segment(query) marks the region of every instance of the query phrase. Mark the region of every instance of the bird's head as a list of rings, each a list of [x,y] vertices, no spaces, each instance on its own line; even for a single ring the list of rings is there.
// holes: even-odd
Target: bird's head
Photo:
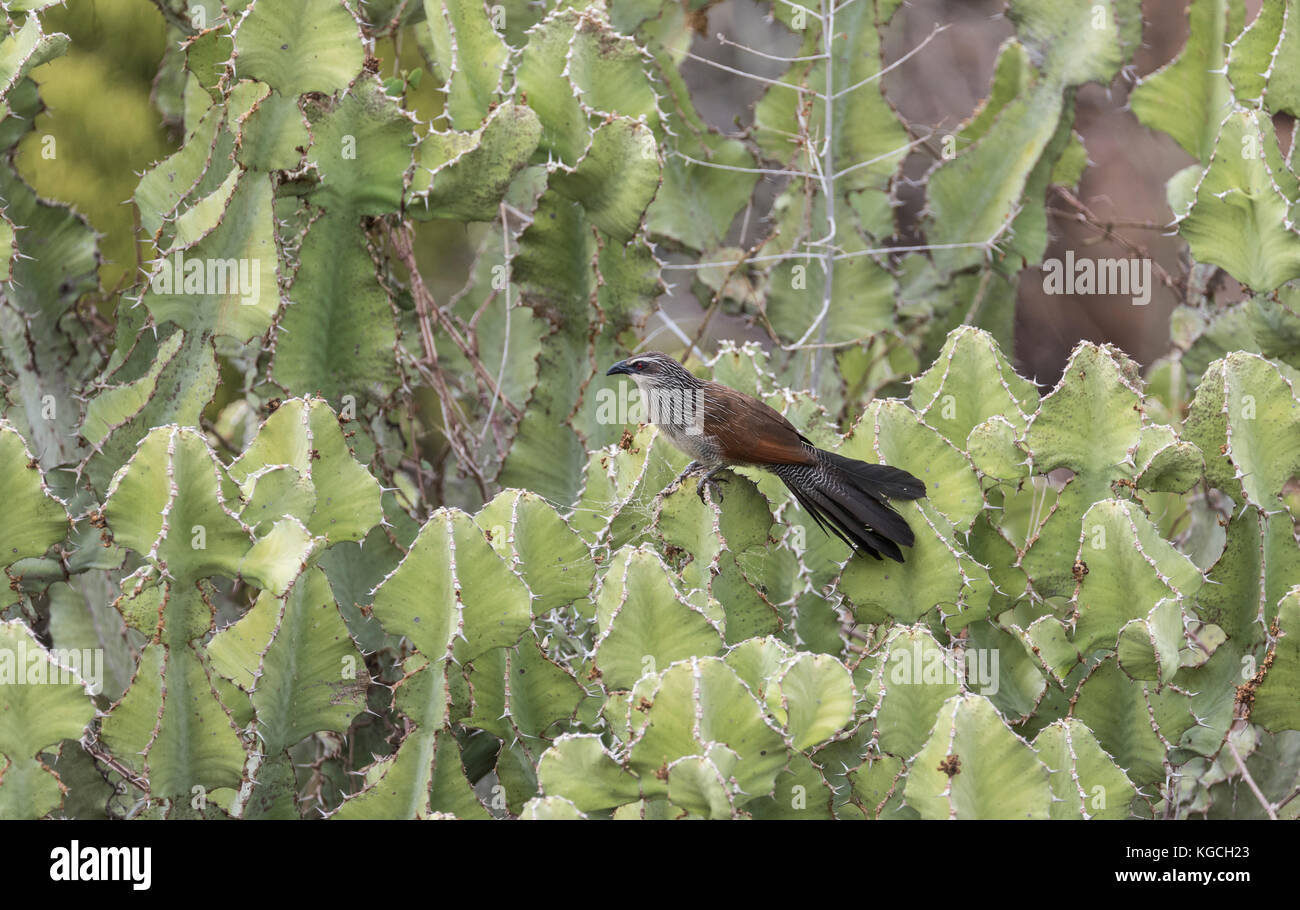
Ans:
[[[697,380],[675,360],[660,352],[646,352],[616,363],[608,369],[606,376],[624,374],[629,376],[641,387],[653,388],[665,385],[694,384]]]

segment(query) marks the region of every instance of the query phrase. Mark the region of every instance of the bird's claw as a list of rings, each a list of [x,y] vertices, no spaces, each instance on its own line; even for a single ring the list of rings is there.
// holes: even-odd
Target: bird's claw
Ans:
[[[721,503],[723,498],[721,490],[716,484],[728,482],[726,478],[717,477],[713,476],[722,467],[715,467],[704,472],[697,485],[697,493],[702,503],[706,502],[704,496],[705,488],[709,487],[716,502]],[[703,470],[705,466],[697,461],[691,461],[664,492],[674,491],[682,485],[686,478]]]
[[[698,461],[692,461],[688,463],[669,487],[676,487],[681,485],[688,476],[699,471],[703,467]]]
[[[701,479],[697,487],[697,493],[701,502],[707,504],[704,495],[707,486],[717,503],[721,504],[723,500],[722,489],[717,485],[728,482],[726,478],[712,476],[712,471]]]

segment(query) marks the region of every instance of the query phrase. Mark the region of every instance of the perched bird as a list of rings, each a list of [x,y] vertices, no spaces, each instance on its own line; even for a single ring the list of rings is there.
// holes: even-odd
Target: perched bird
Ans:
[[[626,374],[634,380],[647,405],[649,419],[680,449],[693,458],[677,482],[694,472],[707,469],[700,482],[700,496],[716,472],[731,465],[759,467],[777,474],[823,531],[836,534],[852,548],[880,560],[882,554],[903,563],[900,546],[912,546],[915,536],[903,517],[889,505],[888,499],[911,500],[926,496],[925,483],[905,471],[890,466],[867,463],[816,448],[785,417],[764,403],[718,383],[699,379],[673,359],[659,352],[648,352],[614,364],[606,375]]]

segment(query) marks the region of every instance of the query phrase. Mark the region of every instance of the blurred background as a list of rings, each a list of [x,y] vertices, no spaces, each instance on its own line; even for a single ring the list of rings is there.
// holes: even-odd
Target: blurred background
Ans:
[[[1169,136],[1143,127],[1126,108],[1133,81],[1167,64],[1182,48],[1188,29],[1185,0],[1145,0],[1143,43],[1129,66],[1108,86],[1086,85],[1078,92],[1076,122],[1091,161],[1074,198],[1052,190],[1048,200],[1052,241],[1046,255],[1061,258],[1067,248],[1095,258],[1151,256],[1155,286],[1149,306],[1134,306],[1129,297],[1045,295],[1037,268],[1022,273],[1017,300],[1015,361],[1022,373],[1042,383],[1055,382],[1073,345],[1081,339],[1114,343],[1145,365],[1169,350],[1169,314],[1183,294],[1184,244],[1166,230],[1172,215],[1164,196],[1165,180],[1193,160]],[[18,150],[19,170],[40,194],[70,203],[101,233],[103,314],[111,319],[117,291],[134,281],[138,256],[132,240],[135,212],[129,201],[140,172],[179,147],[178,124],[165,122],[150,96],[167,41],[163,16],[149,0],[73,0],[42,15],[48,29],[71,35],[71,51],[34,72],[47,108]],[[937,134],[909,155],[898,191],[900,242],[919,242],[909,231],[923,203],[921,187],[908,185],[932,168],[938,153],[938,135],[961,124],[986,95],[1000,43],[1013,33],[1000,0],[912,0],[899,11],[885,35],[885,59],[892,64],[933,36],[928,44],[885,74],[885,94],[916,137]],[[780,54],[794,53],[797,39],[750,0],[725,0],[707,8],[691,50],[698,57],[768,76],[778,76],[785,65],[740,51],[730,41]],[[683,68],[701,114],[722,133],[741,134],[750,126],[763,85],[692,59]],[[419,227],[420,270],[439,300],[465,286],[477,238],[474,228],[436,223]],[[680,286],[661,299],[661,306],[687,332],[699,326],[702,311],[688,287]],[[769,340],[765,332],[740,318],[718,314],[710,321],[706,338]],[[386,41],[376,48],[385,75],[422,66],[417,48]],[[407,97],[422,120],[439,115],[442,99],[432,78]],[[758,192],[755,220],[779,187]],[[1290,146],[1290,123],[1276,123],[1284,154]],[[650,348],[663,325],[654,317],[647,326]],[[1258,13],[1262,0],[1246,0],[1247,22]],[[54,158],[42,154],[45,136],[54,136]],[[759,228],[754,223],[744,238],[751,242]]]

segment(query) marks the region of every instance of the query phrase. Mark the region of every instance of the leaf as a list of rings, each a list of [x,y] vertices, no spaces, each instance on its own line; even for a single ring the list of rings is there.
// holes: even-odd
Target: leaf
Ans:
[[[560,194],[583,205],[591,222],[617,242],[627,242],[638,231],[645,213],[658,188],[660,179],[658,155],[653,134],[643,123],[620,117],[602,125],[593,132],[591,146],[572,172],[559,171],[552,176],[549,184]]]
[[[1132,93],[1131,104],[1134,114],[1146,126],[1169,133],[1189,154],[1203,162],[1208,161],[1215,145],[1219,124],[1227,113],[1231,102],[1231,88],[1225,75],[1232,2],[1228,0],[1192,0],[1188,7],[1190,27],[1187,45],[1175,60],[1140,81]]]
[[[1136,794],[1136,788],[1101,748],[1090,730],[1076,719],[1067,719],[1053,723],[1039,733],[1033,744],[1039,758],[1052,772],[1050,780],[1054,796],[1050,814],[1053,819],[1078,818],[1101,818],[1118,819],[1129,817],[1129,807]]]
[[[645,696],[650,705],[646,710],[647,723],[631,746],[627,766],[639,777],[644,795],[668,795],[673,785],[671,764],[686,756],[707,756],[716,764],[726,762],[726,791],[736,806],[772,790],[778,772],[786,763],[788,754],[782,737],[766,718],[752,693],[720,658],[692,657],[665,670],[651,685]]]
[[[474,516],[475,521],[486,534],[493,548],[522,578],[532,594],[534,615],[540,616],[556,608],[584,598],[591,589],[597,568],[590,549],[559,515],[552,506],[536,494],[521,490],[508,490],[499,494]]]
[[[368,677],[364,660],[349,638],[323,571],[313,567],[280,599],[265,590],[245,617],[216,635],[207,649],[215,669],[251,692],[259,736],[265,752],[270,756],[299,742],[308,735],[325,729],[345,733],[358,713],[364,708]]]
[[[430,131],[421,141],[417,168],[413,176],[409,204],[411,216],[422,220],[449,218],[465,221],[493,221],[498,215],[501,202],[512,181],[524,167],[537,147],[543,129],[536,113],[528,106],[507,102],[496,107],[477,131],[468,133]]]
[[[313,536],[323,536],[331,543],[361,539],[383,519],[381,486],[353,456],[334,412],[319,398],[285,400],[263,424],[244,452],[229,465],[229,476],[239,485],[246,503],[240,518],[253,525],[275,521],[288,513],[302,521]],[[264,487],[271,486],[282,472],[274,470],[282,465],[291,468],[292,490],[270,498],[261,515],[255,512]]]
[[[1203,377],[1189,411],[1185,435],[1200,448],[1205,458],[1207,481],[1232,496],[1237,503],[1248,502],[1266,511],[1276,511],[1284,484],[1300,472],[1300,407],[1292,384],[1272,363],[1257,355],[1237,351],[1211,365]]]
[[[912,386],[910,403],[925,422],[960,448],[974,428],[995,416],[1002,417],[1018,432],[1022,432],[1029,416],[1037,410],[1040,394],[1035,386],[1018,375],[1002,353],[996,341],[986,331],[963,325],[951,332],[934,364],[921,375]]]
[[[0,500],[7,504],[6,520],[0,528],[0,566],[8,566],[25,557],[43,555],[50,546],[64,538],[68,530],[68,516],[62,503],[50,493],[30,451],[16,429],[6,421],[0,419]]]
[[[377,587],[372,609],[387,631],[407,636],[426,658],[437,663],[450,655],[454,645],[460,660],[471,660],[495,647],[512,645],[531,621],[528,590],[497,555],[469,516],[459,510],[439,509],[424,526],[400,565]]]
[[[0,755],[4,760],[3,775],[0,779],[0,818],[40,818],[63,805],[65,788],[58,776],[38,759],[37,754],[63,740],[78,740],[95,717],[95,706],[85,687],[82,674],[59,662],[59,652],[50,653],[40,644],[21,621],[0,622]]]
[[[433,50],[433,58],[444,85],[447,115],[456,129],[474,129],[489,112],[491,103],[501,85],[503,69],[510,50],[497,34],[484,6],[476,3],[448,3],[424,0],[424,11],[427,30],[426,37]]]
[[[682,659],[694,656],[710,656],[722,652],[722,640],[717,628],[699,610],[678,597],[666,568],[655,555],[643,549],[623,549],[614,557],[597,598],[597,615],[601,633],[596,643],[594,662],[601,672],[605,685],[611,688],[630,688],[643,675]]]
[[[897,627],[886,637],[877,678],[872,684],[878,686],[879,702],[876,711],[876,723],[881,749],[888,754],[908,760],[919,751],[930,737],[941,706],[961,690],[954,656],[937,643],[932,635],[922,627]]]
[[[949,699],[939,713],[932,736],[913,761],[908,774],[905,792],[907,803],[917,809],[923,818],[1049,818],[1052,796],[1048,771],[1028,744],[1009,729],[988,700],[975,695],[962,695]]]
[[[1269,655],[1263,680],[1255,691],[1250,711],[1250,720],[1274,732],[1300,729],[1300,707],[1295,696],[1300,682],[1300,588],[1296,588],[1284,597],[1278,607],[1277,616],[1278,637],[1276,645]]]
[[[851,677],[844,665],[830,655],[818,654],[802,654],[791,661],[778,678],[776,686],[768,693],[768,706],[780,705],[779,719],[784,721],[795,749],[804,750],[817,745],[835,734],[851,722],[855,697]]]
[[[1219,265],[1240,282],[1257,292],[1269,292],[1300,275],[1300,233],[1294,225],[1296,200],[1300,198],[1300,183],[1281,157],[1270,120],[1256,111],[1234,110],[1223,121],[1214,152],[1197,185],[1186,194],[1171,192],[1171,206],[1178,217],[1179,230],[1198,261]]]
[[[284,95],[292,98],[308,92],[331,94],[346,87],[361,70],[363,57],[358,24],[348,9],[334,0],[259,0],[240,21],[234,31],[236,75],[265,82]]]

